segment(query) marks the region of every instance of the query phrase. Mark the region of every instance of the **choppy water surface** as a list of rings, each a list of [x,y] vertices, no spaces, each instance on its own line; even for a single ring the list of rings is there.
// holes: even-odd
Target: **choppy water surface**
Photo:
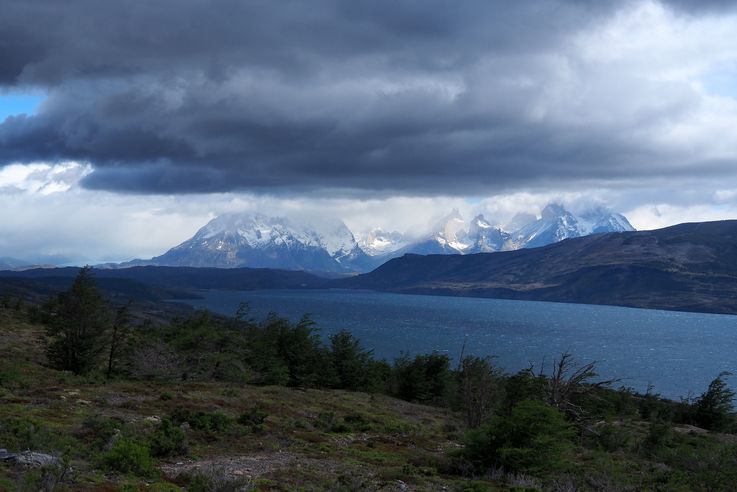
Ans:
[[[718,315],[557,303],[391,294],[363,291],[333,290],[267,290],[263,291],[203,291],[204,299],[186,302],[223,314],[233,315],[241,301],[248,301],[254,318],[262,318],[272,311],[295,321],[308,312],[325,337],[341,329],[348,329],[379,357],[391,360],[403,351],[415,354],[437,351],[448,354],[456,363],[465,339],[466,353],[497,356],[497,364],[510,372],[545,361],[549,363],[564,351],[572,352],[581,361],[597,360],[601,376],[622,378],[622,384],[643,392],[651,383],[661,395],[672,398],[701,393],[712,379],[722,371],[737,371],[737,316]],[[731,387],[737,387],[736,377],[730,380]]]

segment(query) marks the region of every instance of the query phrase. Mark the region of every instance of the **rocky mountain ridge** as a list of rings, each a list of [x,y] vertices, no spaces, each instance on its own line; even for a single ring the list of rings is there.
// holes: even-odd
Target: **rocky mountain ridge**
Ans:
[[[288,218],[269,216],[262,214],[228,214],[217,217],[198,230],[192,238],[149,260],[135,260],[111,267],[125,267],[146,265],[232,268],[272,268],[309,271],[330,274],[352,274],[370,271],[392,258],[408,254],[468,254],[504,251],[543,246],[569,238],[607,232],[618,232],[634,230],[625,217],[602,209],[596,209],[584,215],[576,216],[560,205],[551,204],[543,209],[540,217],[520,216],[527,222],[518,230],[509,232],[493,224],[480,213],[467,223],[457,209],[437,222],[426,235],[413,238],[395,231],[388,232],[376,227],[356,236],[341,220],[323,220],[313,224]]]

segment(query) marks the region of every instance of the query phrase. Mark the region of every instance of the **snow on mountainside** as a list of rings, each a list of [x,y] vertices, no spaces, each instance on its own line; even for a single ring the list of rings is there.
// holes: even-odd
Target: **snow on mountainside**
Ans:
[[[509,233],[504,231],[499,228],[492,225],[481,215],[477,215],[471,222],[468,233],[468,237],[473,241],[468,251],[463,251],[469,253],[493,252],[503,250],[505,245],[510,237]]]
[[[466,254],[503,251],[544,246],[570,238],[600,233],[630,231],[634,230],[626,218],[620,214],[614,214],[603,208],[596,208],[577,216],[558,204],[549,204],[542,210],[540,218],[527,214],[517,214],[509,224],[519,225],[519,229],[510,232],[494,225],[485,219],[483,215],[478,215],[467,225],[456,209],[440,221],[425,238],[387,255],[387,259],[407,253],[424,254]]]
[[[377,256],[399,250],[407,245],[407,241],[403,234],[396,231],[389,232],[379,228],[374,228],[358,234],[356,238],[359,246],[364,252],[370,256]]]
[[[330,272],[334,273],[364,271],[369,268],[370,259],[359,247],[349,229],[340,221],[323,224],[319,229],[281,217],[271,217],[261,214],[227,214],[215,218],[199,230],[192,238],[149,261],[137,261],[130,264],[147,264],[171,266],[200,266],[228,268],[243,267],[261,267]]]
[[[510,249],[530,248],[543,246],[570,238],[609,232],[616,232],[633,231],[634,229],[625,217],[620,214],[614,214],[603,208],[598,208],[577,216],[568,211],[559,204],[550,204],[543,209],[539,219],[523,227],[511,235]]]
[[[458,210],[454,209],[450,214],[440,220],[432,227],[431,232],[419,240],[406,246],[400,250],[390,253],[386,258],[391,257],[400,256],[407,253],[420,254],[424,255],[431,254],[459,254],[470,246],[465,228],[465,223]]]
[[[539,218],[526,214],[516,216],[511,223],[521,224],[519,229],[509,232],[493,224],[480,214],[467,223],[457,209],[436,222],[427,234],[413,241],[397,232],[388,232],[375,228],[359,236],[358,240],[343,222],[328,220],[309,224],[281,217],[272,217],[261,214],[228,214],[217,217],[204,226],[190,239],[151,260],[136,260],[116,266],[155,265],[233,268],[238,267],[270,268],[337,273],[367,272],[390,259],[407,253],[422,254],[466,254],[495,252],[543,246],[569,238],[607,232],[629,231],[634,230],[625,217],[599,207],[576,216],[559,204],[550,204],[543,209]]]

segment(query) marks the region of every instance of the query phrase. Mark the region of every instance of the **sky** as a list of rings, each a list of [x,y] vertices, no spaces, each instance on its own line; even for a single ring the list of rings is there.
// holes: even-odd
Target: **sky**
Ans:
[[[274,215],[340,218],[356,231],[375,226],[398,231],[414,230],[456,207],[466,216],[478,213],[501,225],[517,212],[538,213],[547,202],[557,201],[574,210],[600,205],[625,214],[637,229],[652,229],[681,222],[737,218],[737,2],[716,1],[540,0],[533,2],[478,0],[451,2],[435,0],[372,1],[162,0],[155,2],[101,2],[94,0],[4,0],[0,26],[0,255],[60,262],[115,261],[156,255],[186,239],[211,218],[221,213],[258,211]]]

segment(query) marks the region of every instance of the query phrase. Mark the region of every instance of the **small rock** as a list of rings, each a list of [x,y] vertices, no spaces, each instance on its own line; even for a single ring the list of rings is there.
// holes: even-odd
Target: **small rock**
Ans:
[[[25,452],[19,453],[15,456],[15,462],[19,464],[34,467],[42,467],[60,464],[60,459],[55,456],[47,454],[30,451]]]
[[[158,424],[161,422],[161,418],[157,416],[148,416],[144,418],[144,420],[145,422],[154,424]]]

